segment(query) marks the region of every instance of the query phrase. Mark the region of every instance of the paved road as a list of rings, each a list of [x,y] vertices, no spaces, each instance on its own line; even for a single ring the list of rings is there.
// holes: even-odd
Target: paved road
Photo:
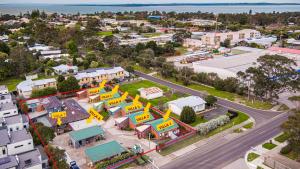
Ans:
[[[234,161],[240,158],[244,158],[245,153],[253,147],[276,135],[280,132],[280,124],[287,119],[288,114],[284,113],[272,119],[260,126],[248,131],[241,136],[231,140],[229,140],[221,144],[218,142],[202,146],[194,151],[185,156],[182,156],[165,165],[160,168],[162,169],[173,169],[177,168],[196,169],[219,169],[224,167]]]
[[[236,103],[223,99],[219,98],[217,103],[222,106],[229,108],[238,110],[246,113],[255,119],[256,123],[259,124],[263,123],[266,120],[276,116],[276,115],[280,114],[279,112],[271,111],[267,111],[254,109],[240,104]],[[201,98],[205,97],[205,94],[202,92],[198,91],[179,85],[160,79],[140,72],[138,72],[136,70],[135,74],[146,79],[163,85],[176,90],[180,92],[188,94],[203,97]]]
[[[237,159],[243,157],[246,152],[253,147],[267,140],[280,133],[280,126],[287,118],[288,114],[271,111],[266,111],[254,109],[240,104],[235,103],[222,99],[218,99],[218,104],[222,106],[238,110],[246,113],[253,117],[256,121],[256,126],[255,128],[244,133],[242,136],[227,140],[226,139],[222,139],[214,141],[200,147],[194,151],[189,153],[188,155],[182,156],[176,159],[160,168],[165,169],[183,168],[194,169],[218,169],[223,167],[227,165]],[[137,75],[144,78],[157,83],[167,86],[183,93],[203,97],[206,95],[198,91],[194,90],[178,85],[150,76],[140,72],[136,72]]]

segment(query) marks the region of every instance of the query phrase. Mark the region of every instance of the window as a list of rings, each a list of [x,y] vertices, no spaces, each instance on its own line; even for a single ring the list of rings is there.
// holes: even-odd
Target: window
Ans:
[[[2,153],[3,155],[6,154],[6,151],[4,147],[2,150]]]
[[[29,142],[28,145],[31,145],[31,142]]]
[[[14,148],[18,148],[24,146],[22,145],[17,145],[19,146],[15,146]]]

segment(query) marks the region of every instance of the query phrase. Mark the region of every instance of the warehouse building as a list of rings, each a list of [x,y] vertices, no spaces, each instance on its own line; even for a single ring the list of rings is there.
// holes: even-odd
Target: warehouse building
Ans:
[[[80,148],[78,147],[84,146],[89,143],[98,141],[102,139],[104,139],[104,132],[101,126],[93,126],[91,127],[75,131],[70,132],[69,134],[70,138],[70,142],[74,148]]]

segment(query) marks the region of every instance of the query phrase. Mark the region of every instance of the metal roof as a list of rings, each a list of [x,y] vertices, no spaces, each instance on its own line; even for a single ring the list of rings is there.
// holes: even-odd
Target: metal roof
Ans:
[[[121,146],[118,142],[114,141],[113,141],[106,143],[102,144],[92,147],[86,149],[85,152],[85,153],[90,160],[94,163],[105,159],[110,157],[115,156],[122,153],[123,152],[127,151],[127,149]]]
[[[136,117],[143,114],[145,112],[141,111],[139,112],[133,113],[128,115],[128,116],[132,123],[136,125],[139,124],[151,121],[152,120],[154,120],[154,118],[150,112],[149,113],[150,116],[149,119],[145,119],[138,122],[136,121]]]
[[[72,139],[76,141],[84,140],[85,139],[100,135],[103,135],[104,133],[104,132],[101,126],[93,126],[91,127],[75,131],[70,132],[69,134]]]
[[[169,119],[165,121],[171,120],[172,120],[174,125],[172,125],[161,130],[158,130],[157,127],[158,125],[163,123],[164,121],[164,120],[165,119],[161,118],[147,123],[145,123],[151,125],[154,130],[158,133],[162,133],[175,129],[179,127],[177,123],[172,119],[169,118]]]
[[[173,104],[182,109],[183,107],[187,106],[192,107],[196,106],[207,103],[200,97],[198,96],[187,96],[189,97],[180,98],[176,100],[168,102],[168,104]]]

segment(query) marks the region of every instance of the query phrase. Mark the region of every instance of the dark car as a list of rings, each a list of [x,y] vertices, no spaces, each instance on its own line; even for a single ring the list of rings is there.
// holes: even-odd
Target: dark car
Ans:
[[[73,162],[70,162],[70,169],[80,169],[77,165],[75,161],[71,161]]]

